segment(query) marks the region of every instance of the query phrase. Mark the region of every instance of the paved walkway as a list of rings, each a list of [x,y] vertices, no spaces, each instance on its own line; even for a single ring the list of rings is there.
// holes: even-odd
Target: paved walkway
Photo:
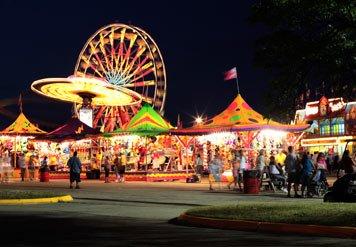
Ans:
[[[198,184],[188,184],[180,182],[169,183],[165,182],[158,183],[134,182],[121,184],[113,183],[105,184],[101,181],[84,181],[80,190],[69,190],[67,181],[56,180],[49,183],[32,182],[1,184],[0,189],[49,190],[62,193],[71,193],[76,200],[72,203],[65,203],[45,205],[0,206],[0,221],[6,226],[2,232],[2,246],[39,246],[43,245],[72,246],[121,246],[200,246],[204,245],[221,246],[269,246],[273,245],[292,246],[313,246],[337,244],[339,246],[356,246],[356,241],[347,239],[323,238],[289,235],[282,236],[273,234],[266,234],[180,226],[167,222],[189,208],[201,205],[214,205],[231,204],[241,201],[290,201],[310,200],[318,203],[322,199],[302,199],[286,198],[285,193],[264,193],[260,195],[246,195],[224,189],[220,191],[210,192],[206,183]],[[21,238],[10,237],[13,233],[18,233],[21,228]]]

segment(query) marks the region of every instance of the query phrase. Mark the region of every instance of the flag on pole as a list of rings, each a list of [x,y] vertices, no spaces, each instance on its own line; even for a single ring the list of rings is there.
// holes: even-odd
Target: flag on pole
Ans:
[[[20,94],[18,102],[19,107],[20,111],[21,114],[23,112],[22,103],[22,94]]]
[[[237,78],[237,71],[235,66],[234,68],[233,68],[228,71],[224,73],[224,79],[225,81],[230,80],[236,78]]]
[[[177,121],[177,128],[179,129],[183,128],[183,126],[182,122],[180,118],[180,114],[178,114]]]

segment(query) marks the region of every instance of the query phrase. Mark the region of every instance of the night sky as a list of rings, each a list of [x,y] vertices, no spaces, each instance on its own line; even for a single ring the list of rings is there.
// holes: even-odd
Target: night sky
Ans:
[[[0,13],[1,36],[0,40],[1,54],[0,65],[2,77],[0,85],[1,99],[15,98],[21,93],[27,97],[31,96],[30,84],[35,80],[47,77],[67,77],[73,73],[77,58],[87,39],[100,27],[116,22],[135,25],[143,29],[151,35],[160,48],[166,67],[168,84],[165,113],[165,117],[175,125],[178,113],[180,114],[185,126],[191,125],[194,116],[198,114],[213,116],[226,108],[236,95],[236,83],[232,81],[223,81],[223,72],[237,65],[241,93],[251,106],[263,114],[265,109],[263,99],[267,83],[267,74],[252,65],[254,41],[265,32],[263,27],[250,24],[247,19],[249,15],[251,4],[255,1],[218,1],[199,3],[190,3],[194,1],[27,1],[1,0],[0,5]],[[49,101],[32,93],[32,97],[42,98],[40,104],[24,103],[24,111],[31,119],[43,120],[61,124],[71,115],[71,105]],[[0,121],[1,127],[9,123],[10,120],[1,114]],[[16,105],[6,109],[17,112]]]

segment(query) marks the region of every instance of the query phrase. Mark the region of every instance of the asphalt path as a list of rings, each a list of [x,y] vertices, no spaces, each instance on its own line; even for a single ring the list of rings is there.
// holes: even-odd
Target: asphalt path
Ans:
[[[198,206],[232,204],[241,201],[281,201],[293,201],[297,203],[302,199],[286,198],[285,193],[271,193],[265,192],[260,195],[246,195],[225,189],[226,185],[216,186],[218,190],[210,192],[206,183],[198,184],[188,184],[179,182],[169,183],[147,183],[143,182],[118,184],[114,183],[105,184],[99,181],[85,181],[79,190],[68,189],[67,181],[58,181],[47,183],[32,182],[1,184],[0,190],[24,189],[29,190],[41,190],[72,194],[75,199],[72,203],[0,206],[0,246],[169,246],[293,246],[328,246],[332,245],[345,246],[356,246],[356,240],[321,237],[271,234],[202,228],[177,225],[174,220],[179,214],[190,208]],[[322,199],[306,199],[318,202]]]

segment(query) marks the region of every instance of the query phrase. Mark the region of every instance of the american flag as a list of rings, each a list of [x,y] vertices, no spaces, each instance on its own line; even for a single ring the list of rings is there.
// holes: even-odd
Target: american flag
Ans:
[[[233,68],[228,71],[224,73],[224,79],[225,81],[230,80],[236,78],[237,78],[237,70],[235,66],[234,68]]]

